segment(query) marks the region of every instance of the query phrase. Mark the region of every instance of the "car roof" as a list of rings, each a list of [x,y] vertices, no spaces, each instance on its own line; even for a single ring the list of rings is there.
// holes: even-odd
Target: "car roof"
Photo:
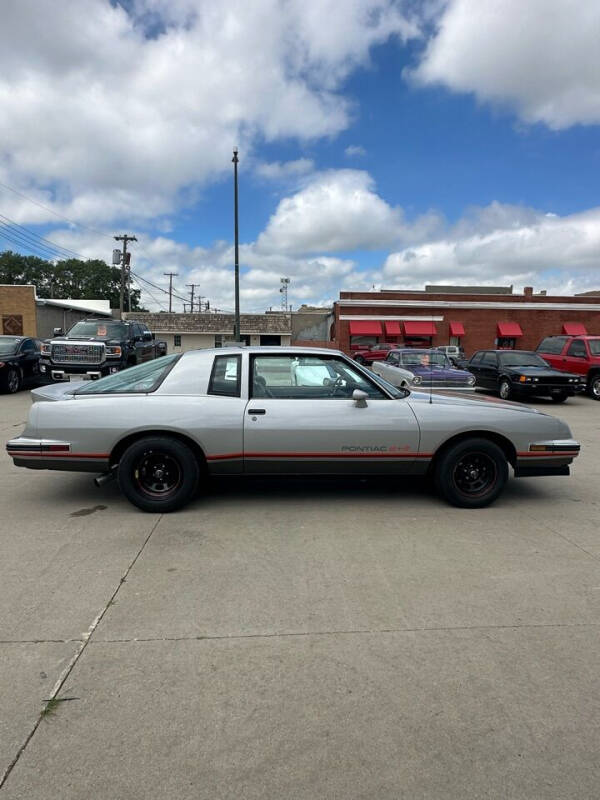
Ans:
[[[198,357],[206,355],[218,355],[239,354],[246,352],[251,354],[272,355],[302,355],[311,354],[332,356],[330,355],[345,356],[342,352],[336,349],[312,347],[272,346],[243,346],[235,345],[233,346],[188,350],[181,355],[184,357]]]

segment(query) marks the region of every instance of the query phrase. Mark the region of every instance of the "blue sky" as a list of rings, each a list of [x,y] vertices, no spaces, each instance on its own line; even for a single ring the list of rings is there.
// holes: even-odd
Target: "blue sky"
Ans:
[[[0,182],[1,246],[36,252],[36,234],[83,256],[110,258],[112,233],[136,233],[133,261],[135,273],[165,288],[164,272],[174,270],[179,295],[193,281],[216,307],[232,307],[233,224],[231,148],[240,147],[240,225],[243,308],[256,311],[279,304],[279,277],[290,276],[290,303],[328,303],[342,290],[376,286],[418,288],[427,283],[507,283],[569,293],[599,287],[600,213],[598,198],[600,95],[597,78],[600,73],[600,6],[583,0],[574,14],[561,0],[505,0],[500,6],[492,0],[347,0],[342,11],[333,0],[257,0],[252,5],[236,0],[222,7],[207,0],[130,0],[126,2],[59,0],[51,10],[31,0],[7,0],[0,40],[0,95],[6,98],[0,128]],[[143,296],[149,308],[166,304],[163,291]],[[32,233],[25,244],[15,245],[15,222]]]

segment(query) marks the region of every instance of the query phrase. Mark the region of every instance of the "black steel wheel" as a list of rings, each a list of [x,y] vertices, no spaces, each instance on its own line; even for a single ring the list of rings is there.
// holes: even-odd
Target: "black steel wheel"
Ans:
[[[123,492],[132,503],[144,511],[162,513],[176,510],[188,503],[197,491],[200,471],[196,456],[187,445],[174,438],[158,436],[140,439],[130,445],[124,453],[118,465],[118,481]]]
[[[512,395],[512,389],[510,381],[506,378],[502,378],[500,382],[499,387],[499,393],[500,397],[504,400],[509,400]]]
[[[16,367],[8,367],[4,372],[2,379],[2,388],[8,393],[13,394],[18,392],[22,385],[22,376],[20,370]]]
[[[588,392],[589,396],[595,400],[600,401],[600,372],[591,376],[588,381]]]
[[[436,464],[434,477],[437,490],[452,505],[465,508],[481,508],[493,502],[502,491],[508,478],[508,466],[505,454],[499,446],[489,440],[475,438],[462,441],[452,446],[442,454]]]

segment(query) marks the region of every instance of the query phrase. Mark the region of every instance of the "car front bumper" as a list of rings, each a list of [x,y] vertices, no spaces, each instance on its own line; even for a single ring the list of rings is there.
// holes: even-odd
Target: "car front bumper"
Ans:
[[[562,439],[560,440],[548,440],[531,442],[527,451],[517,452],[514,470],[515,477],[563,475],[569,475],[569,466],[579,454],[581,446],[579,442],[573,439]]]

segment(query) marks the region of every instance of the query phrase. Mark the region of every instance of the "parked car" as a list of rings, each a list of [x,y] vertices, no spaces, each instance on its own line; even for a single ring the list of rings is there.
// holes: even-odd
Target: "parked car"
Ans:
[[[5,392],[12,393],[18,392],[22,386],[25,379],[39,376],[40,347],[37,339],[30,337],[0,335],[0,389]]]
[[[390,351],[386,360],[373,362],[370,368],[372,372],[386,380],[393,385],[399,388],[418,388],[422,383],[422,377],[400,366],[394,355],[397,351]]]
[[[584,377],[587,391],[590,397],[600,401],[600,336],[583,335],[569,336],[547,336],[538,346],[536,350],[553,368]]]
[[[449,396],[397,389],[339,352],[323,349],[231,347],[176,353],[98,380],[78,384],[54,384],[32,392],[35,401],[23,433],[6,444],[16,466],[38,469],[100,471],[99,484],[116,476],[126,498],[146,512],[169,512],[186,505],[209,475],[284,474],[431,474],[439,492],[449,503],[470,509],[485,506],[497,498],[506,483],[511,465],[516,476],[566,475],[580,448],[566,423],[528,407],[488,400],[480,396]],[[314,384],[314,374],[305,380],[296,365],[304,359],[337,375],[333,383]]]
[[[58,381],[69,380],[71,375],[84,375],[91,378],[99,378],[158,357],[166,353],[166,343],[154,341],[154,336],[144,323],[105,319],[88,318],[77,322],[65,335],[61,329],[54,329],[55,337],[44,341],[41,346],[40,372],[51,379]]]
[[[554,369],[539,354],[529,351],[505,350],[480,350],[473,355],[469,363],[469,369],[476,376],[477,386],[499,393],[502,399],[522,399],[533,396],[548,396],[556,403],[564,402],[567,398],[585,390],[585,379],[575,374],[562,372]]]
[[[397,345],[392,343],[379,343],[361,349],[352,353],[352,356],[357,363],[362,364],[371,364],[375,361],[384,360],[389,352],[397,347]]]
[[[448,358],[443,352],[433,349],[398,348],[389,352],[385,362],[375,362],[371,368],[387,380],[398,385],[394,378],[398,374],[396,370],[408,371],[421,380],[417,382],[422,389],[433,389],[467,391],[475,391],[475,378],[471,373],[454,367]]]
[[[462,346],[454,345],[445,345],[443,346],[437,346],[433,349],[443,352],[450,358],[464,358],[465,352]]]

